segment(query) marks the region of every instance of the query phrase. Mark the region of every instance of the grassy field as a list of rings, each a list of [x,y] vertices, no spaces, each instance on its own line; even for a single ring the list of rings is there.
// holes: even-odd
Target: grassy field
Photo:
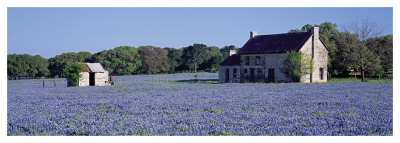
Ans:
[[[357,78],[333,78],[329,80],[328,79],[328,83],[334,83],[347,82],[351,82],[355,81],[360,82],[363,80],[360,78],[355,79]],[[393,82],[393,79],[384,79],[370,78],[366,78],[366,82],[373,83],[380,83]]]

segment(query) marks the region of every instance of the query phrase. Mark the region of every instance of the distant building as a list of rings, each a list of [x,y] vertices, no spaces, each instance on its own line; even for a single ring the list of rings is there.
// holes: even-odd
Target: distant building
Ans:
[[[313,27],[311,32],[290,33],[267,35],[257,35],[255,31],[250,32],[250,38],[243,47],[239,50],[237,55],[235,50],[229,51],[229,56],[219,65],[219,82],[291,82],[291,78],[283,72],[285,58],[287,60],[287,51],[299,51],[303,53],[311,55],[314,63],[313,68],[313,72],[309,75],[305,76],[300,79],[300,82],[327,82],[327,75],[328,49],[319,37],[319,27]]]
[[[83,71],[81,73],[82,77],[79,80],[79,86],[110,86],[114,83],[113,82],[109,80],[109,75],[108,71],[104,70],[100,63],[81,63],[84,67]],[[69,86],[73,85],[71,81],[68,81],[68,86]]]

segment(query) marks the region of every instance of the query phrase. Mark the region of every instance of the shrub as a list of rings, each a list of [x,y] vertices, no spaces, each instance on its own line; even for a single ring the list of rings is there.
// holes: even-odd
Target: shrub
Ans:
[[[63,70],[63,76],[66,77],[69,82],[73,82],[72,83],[73,86],[77,86],[79,83],[79,78],[80,78],[83,76],[80,74],[83,70],[83,65],[78,63],[72,63],[68,62],[66,65],[66,66]]]
[[[310,56],[310,55],[302,53],[303,52],[290,51],[286,53],[288,54],[288,56],[286,60],[284,62],[285,64],[284,71],[288,77],[289,76],[294,82],[299,82],[301,78],[302,77],[311,73],[312,73],[313,67],[313,62],[311,57]]]

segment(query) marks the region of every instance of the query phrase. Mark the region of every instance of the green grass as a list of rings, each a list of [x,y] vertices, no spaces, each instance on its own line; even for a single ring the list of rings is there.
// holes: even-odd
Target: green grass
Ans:
[[[354,77],[351,78],[333,78],[329,80],[328,79],[328,83],[335,83],[346,82],[350,82],[355,81],[360,82],[363,80],[360,78],[355,79]],[[375,83],[380,83],[393,82],[393,80],[391,79],[380,79],[380,80],[376,78],[366,78],[366,82]]]

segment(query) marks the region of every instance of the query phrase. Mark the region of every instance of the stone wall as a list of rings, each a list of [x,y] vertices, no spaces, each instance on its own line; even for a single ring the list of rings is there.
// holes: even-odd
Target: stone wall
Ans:
[[[229,82],[240,82],[240,78],[241,74],[240,71],[240,67],[239,65],[233,66],[220,65],[219,68],[219,82],[222,83],[226,82],[226,69],[229,69]],[[236,69],[236,77],[234,77],[234,69]]]
[[[240,60],[241,82],[251,82],[251,69],[255,70],[254,71],[255,81],[253,82],[266,82],[265,79],[265,54],[242,54],[244,55],[240,55]],[[246,63],[246,57],[249,57],[249,64]],[[259,64],[257,64],[257,57],[261,57],[260,58]],[[262,72],[259,74],[258,70]]]
[[[79,86],[89,86],[89,72],[82,72],[81,74],[82,76],[79,80]]]
[[[315,44],[314,47],[314,56],[313,63],[314,61],[313,70],[312,76],[308,75],[303,77],[301,80],[301,82],[306,83],[310,82],[310,78],[312,77],[312,82],[327,82],[327,69],[328,55],[328,51],[324,46],[322,42],[318,39],[314,39]],[[312,55],[312,36],[303,46],[300,50],[302,52],[307,54]],[[323,78],[321,81],[320,76],[320,68],[324,69],[323,70]]]
[[[242,82],[250,82],[251,80],[251,69],[254,69],[255,81],[256,82],[270,82],[268,79],[268,72],[269,68],[274,70],[275,81],[271,81],[274,82],[288,82],[290,79],[286,77],[286,75],[283,70],[284,66],[284,61],[287,57],[287,53],[269,53],[265,54],[247,54],[241,55],[241,66],[242,78]],[[261,61],[259,65],[256,64],[256,57],[259,56]],[[249,57],[249,63],[247,66],[246,61],[246,57]]]
[[[285,75],[284,67],[285,67],[284,63],[287,58],[287,53],[269,53],[271,54],[266,54],[266,62],[265,69],[266,71],[265,76],[268,80],[268,69],[274,69],[275,77],[275,82],[287,82],[291,81],[290,77],[287,77],[286,73]]]
[[[90,75],[89,72],[83,72],[81,73],[82,77],[79,80],[79,86],[89,86],[90,84],[90,77],[89,79]],[[105,83],[105,73],[95,73],[95,86],[103,86],[107,85]]]
[[[311,58],[312,54],[312,37],[310,37],[300,50],[300,52],[301,52],[310,56]],[[300,80],[301,83],[310,83],[310,81],[311,75],[305,75],[307,76],[303,76]]]
[[[95,73],[95,86],[105,86],[105,74],[103,73]]]
[[[313,82],[327,82],[327,75],[328,67],[327,69],[328,57],[328,51],[324,46],[321,40],[317,39],[315,43],[314,54],[314,71],[312,77],[313,75]],[[321,81],[320,76],[320,68],[324,69],[323,70],[323,74],[322,72],[323,77]]]

